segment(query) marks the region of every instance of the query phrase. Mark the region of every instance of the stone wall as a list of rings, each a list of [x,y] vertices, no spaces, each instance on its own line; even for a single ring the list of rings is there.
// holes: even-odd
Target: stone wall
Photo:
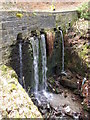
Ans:
[[[23,76],[25,80],[25,83],[28,89],[29,86],[34,84],[32,84],[33,80],[33,57],[31,47],[29,40],[29,39],[31,35],[31,31],[36,30],[37,30],[38,33],[43,27],[46,31],[51,30],[51,31],[56,27],[61,26],[61,27],[65,32],[69,27],[69,22],[73,23],[76,19],[77,18],[77,14],[75,11],[69,12],[47,12],[39,12],[35,13],[27,12],[7,11],[4,11],[0,12],[0,19],[1,23],[0,32],[0,64],[2,64],[2,63],[10,66],[15,70],[19,78],[20,72],[19,53],[19,47],[17,38],[18,34],[22,33],[22,37],[23,41],[22,46],[23,58],[22,63],[23,61]],[[53,52],[52,57],[48,58],[47,67],[48,65],[48,69],[47,76],[49,77],[53,75],[51,74],[59,74],[59,73],[61,69],[60,67],[61,63],[60,57],[61,49],[59,45],[60,45],[60,36],[56,35],[55,37],[54,48]],[[38,37],[40,37],[39,35]],[[59,43],[58,41],[59,39]],[[40,36],[40,33],[39,34]],[[56,54],[57,53],[59,54]],[[31,86],[32,87],[34,86]]]
[[[7,63],[9,58],[10,48],[9,46],[13,44],[14,45],[17,39],[17,35],[20,33],[22,33],[23,37],[26,38],[24,37],[29,37],[30,36],[30,32],[31,30],[35,30],[43,28],[47,29],[51,29],[58,26],[62,26],[62,30],[64,27],[64,30],[68,29],[68,23],[71,22],[71,23],[76,20],[77,16],[77,15],[76,11],[66,12],[39,12],[35,13],[27,12],[8,11],[0,11],[0,22],[1,20],[0,27],[0,37],[1,35],[0,40],[0,65],[3,61],[3,63]],[[16,14],[20,13],[22,17]]]

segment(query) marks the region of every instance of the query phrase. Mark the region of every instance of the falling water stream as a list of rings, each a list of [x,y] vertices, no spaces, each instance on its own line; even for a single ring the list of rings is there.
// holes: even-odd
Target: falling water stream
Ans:
[[[41,71],[42,69],[42,89],[39,90],[39,80],[40,82],[39,77],[39,56],[40,58],[39,53],[39,41],[37,37],[31,37],[30,40],[32,44],[33,54],[33,59],[34,73],[34,79],[35,83],[34,92],[36,98],[38,102],[38,103],[42,103],[41,102],[46,100],[47,98],[48,96],[49,98],[49,93],[47,91],[47,79],[46,75],[47,71],[47,61],[46,52],[46,48],[45,35],[43,34],[41,34],[41,38],[40,43],[41,55],[42,67]]]
[[[38,38],[33,39],[35,38],[33,37],[30,38],[30,39],[32,43],[33,55],[33,57],[34,61],[33,59],[34,72],[34,78],[35,84],[34,91],[37,96],[38,91],[39,81],[38,65],[39,61],[38,63],[39,57],[39,43]]]
[[[62,39],[62,68],[61,73],[65,75],[67,75],[66,71],[65,73],[64,62],[64,43],[63,34],[62,30],[60,30],[60,34]]]
[[[62,30],[60,30],[60,32],[62,40],[62,72],[64,72],[64,42]]]
[[[45,35],[43,34],[41,34],[40,47],[41,47],[42,61],[42,89],[45,90],[46,90],[47,86],[47,75],[46,77],[47,69],[47,65],[46,67],[47,63],[46,52],[46,46],[45,39]]]
[[[20,74],[19,81],[22,86],[23,86],[23,74],[22,69],[23,69],[22,56],[22,42],[20,40],[19,47],[19,54],[20,66]]]

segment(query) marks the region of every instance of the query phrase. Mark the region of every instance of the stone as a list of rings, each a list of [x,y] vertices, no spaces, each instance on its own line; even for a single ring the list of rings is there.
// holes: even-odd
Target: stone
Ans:
[[[77,89],[78,87],[77,81],[76,83],[74,79],[73,81],[73,77],[72,79],[68,79],[65,77],[63,77],[60,81],[60,82],[63,86],[68,87],[72,89]]]
[[[48,51],[48,55],[51,56],[52,54],[53,49],[54,45],[55,36],[54,35],[52,32],[47,32],[46,35],[46,43]]]

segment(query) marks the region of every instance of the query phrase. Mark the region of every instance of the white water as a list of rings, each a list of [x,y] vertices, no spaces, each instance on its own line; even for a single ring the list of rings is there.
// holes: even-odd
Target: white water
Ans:
[[[33,59],[34,71],[34,78],[35,84],[34,91],[37,96],[38,91],[39,81],[39,74],[38,70],[39,56],[39,43],[38,38],[33,39],[35,38],[33,37],[30,38],[32,45],[33,53],[33,57],[34,61]]]
[[[45,90],[47,89],[47,75],[46,77],[47,69],[47,61],[46,52],[46,48],[45,35],[43,34],[41,34],[40,46],[41,50],[42,64],[42,89]]]
[[[22,56],[22,42],[20,42],[19,45],[19,54],[20,66],[20,76],[19,80],[21,85],[23,85],[23,74],[22,69],[23,69]]]
[[[64,72],[64,42],[62,30],[60,30],[60,32],[62,40],[62,72]]]
[[[33,59],[34,73],[34,79],[35,83],[34,92],[36,98],[39,104],[41,104],[41,101],[44,101],[49,98],[52,98],[52,94],[51,94],[45,90],[47,90],[47,75],[46,77],[47,69],[47,61],[46,52],[46,48],[45,35],[43,34],[41,34],[40,46],[41,52],[42,67],[42,88],[39,92],[39,66],[38,68],[39,64],[39,42],[38,38],[31,37],[30,40],[32,45],[33,53]]]

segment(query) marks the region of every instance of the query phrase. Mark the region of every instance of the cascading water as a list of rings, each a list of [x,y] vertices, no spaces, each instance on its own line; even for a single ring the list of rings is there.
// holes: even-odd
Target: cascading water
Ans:
[[[67,75],[64,69],[64,44],[63,33],[61,29],[60,28],[60,33],[62,40],[62,69],[61,73],[65,75]]]
[[[62,30],[60,30],[60,32],[62,40],[62,72],[64,72],[64,42]]]
[[[19,47],[19,54],[20,66],[20,76],[19,81],[22,86],[23,86],[23,74],[22,69],[23,69],[22,56],[22,42],[20,40]]]
[[[35,85],[34,90],[35,96],[38,102],[38,103],[42,104],[41,103],[46,101],[47,99],[47,98],[51,97],[51,93],[50,95],[47,91],[46,93],[47,85],[47,76],[46,78],[47,68],[46,66],[47,64],[46,49],[45,35],[43,34],[41,34],[40,46],[41,52],[42,67],[42,89],[39,90],[39,66],[38,68],[39,64],[39,56],[40,58],[39,53],[39,41],[37,37],[33,38],[35,37],[31,37],[30,40],[32,45],[33,53],[33,59],[34,73],[34,77]]]
[[[38,66],[39,60],[38,62],[39,58],[39,43],[38,38],[33,39],[35,38],[33,37],[30,38],[32,44],[33,54],[33,60],[34,58],[33,62],[34,70],[34,76],[35,84],[34,91],[36,95],[38,93],[39,79]]]
[[[47,71],[47,65],[46,67],[47,63],[46,51],[46,47],[45,36],[44,34],[41,34],[40,47],[41,47],[42,61],[42,89],[45,90],[47,89],[47,79],[46,75]]]

